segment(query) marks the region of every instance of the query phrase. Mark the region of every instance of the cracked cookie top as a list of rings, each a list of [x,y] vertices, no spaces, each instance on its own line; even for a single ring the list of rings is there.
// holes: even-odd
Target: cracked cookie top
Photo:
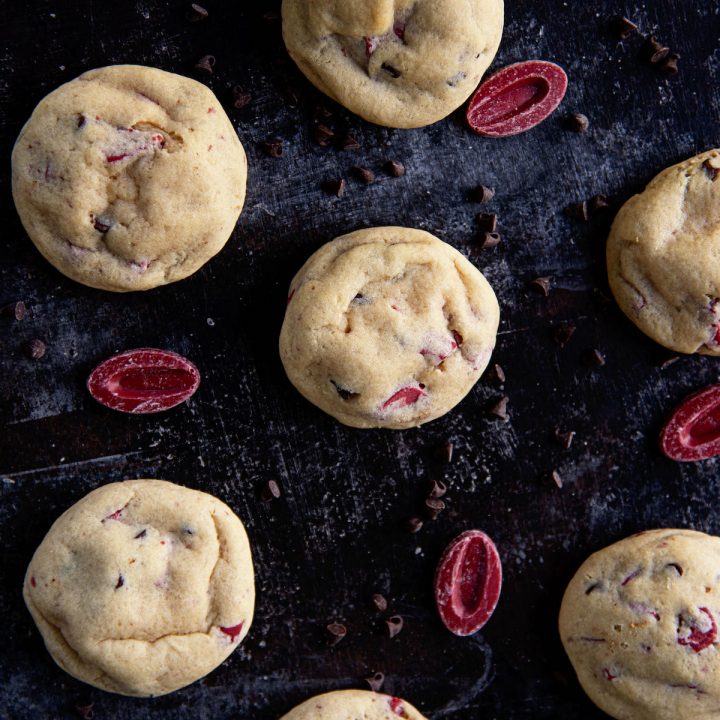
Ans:
[[[210,495],[159,480],[136,480],[106,485],[95,490],[73,505],[55,522],[32,558],[24,583],[24,599],[55,661],[74,677],[108,691],[134,696],[155,696],[170,692],[201,678],[226,659],[248,632],[254,612],[254,575],[248,539],[241,521],[225,504]]]
[[[322,694],[311,698],[294,708],[280,720],[355,720],[361,718],[365,720],[397,720],[402,717],[408,720],[425,720],[424,716],[405,700],[378,693],[362,690],[342,690]]]
[[[121,65],[92,70],[58,88],[40,102],[18,137],[12,155],[13,198],[24,227],[42,254],[61,272],[84,285],[112,291],[144,290],[182,279],[196,271],[226,244],[244,204],[247,170],[246,156],[234,129],[215,95],[204,85],[185,77],[148,67]]]
[[[607,246],[607,261],[610,286],[621,309],[645,334],[666,347],[678,352],[720,355],[720,254],[717,250],[720,244],[720,150],[711,150],[664,170],[639,194],[630,199],[619,212],[612,227]]]
[[[312,83],[323,92],[366,120],[391,127],[409,128],[427,125],[446,117],[466,100],[476,87],[497,52],[503,28],[503,0],[372,0],[360,3],[353,0],[284,0],[282,5],[283,35],[289,54]]]
[[[458,251],[425,231],[399,227],[376,227],[341,236],[319,249],[303,266],[291,283],[287,308],[280,339],[280,355],[289,379],[307,399],[345,424],[359,428],[380,427],[399,429],[420,425],[447,413],[469,392],[487,365],[494,347],[500,312],[494,292],[481,273]]]

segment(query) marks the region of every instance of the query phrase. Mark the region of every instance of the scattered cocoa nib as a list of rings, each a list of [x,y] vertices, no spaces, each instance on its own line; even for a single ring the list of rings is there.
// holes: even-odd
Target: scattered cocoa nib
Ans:
[[[494,247],[498,245],[501,241],[501,237],[499,233],[493,232],[485,231],[482,235],[480,242],[480,249],[489,249]]]
[[[715,182],[720,174],[720,168],[714,167],[709,158],[703,162],[702,167],[706,171],[712,182]]]
[[[440,498],[444,496],[447,491],[447,487],[445,483],[440,480],[436,479],[432,479],[429,481],[428,492],[428,496],[431,498]]]
[[[372,676],[365,678],[365,681],[373,692],[379,692],[383,685],[385,677],[382,672],[375,672]]]
[[[46,345],[42,340],[38,339],[34,339],[29,343],[28,350],[29,354],[31,358],[36,360],[41,359],[45,355],[46,349]]]
[[[624,40],[638,30],[638,26],[627,18],[623,16],[614,18],[613,23],[613,28],[618,37]]]
[[[216,58],[211,55],[204,55],[195,65],[195,70],[203,74],[208,75],[212,75],[214,71],[213,69],[216,63]]]
[[[606,360],[603,354],[598,349],[594,348],[592,349],[588,349],[582,353],[582,361],[589,367],[601,367],[606,364]]]
[[[315,126],[313,133],[313,138],[316,143],[322,147],[326,147],[330,145],[330,143],[335,134],[335,132],[322,123]]]
[[[388,174],[393,177],[400,177],[404,175],[406,171],[404,165],[400,161],[396,160],[389,160],[385,165],[385,169]]]
[[[18,301],[7,304],[0,308],[0,315],[10,317],[14,317],[16,321],[21,321],[26,317],[27,311],[26,304],[22,301]]]
[[[529,281],[528,285],[530,289],[547,297],[550,293],[552,278],[548,276],[543,277],[539,277],[533,280]]]
[[[354,173],[357,178],[367,185],[372,184],[375,180],[375,175],[370,169],[362,167],[356,167],[352,169]]]
[[[84,705],[76,704],[75,709],[78,715],[81,720],[93,720],[94,716],[94,709],[93,711],[94,703]]]
[[[347,627],[340,623],[331,623],[326,626],[326,629],[330,636],[329,643],[332,647],[342,641],[347,634]]]
[[[476,215],[476,220],[481,230],[491,233],[495,232],[497,228],[497,215],[494,213],[480,213]]]
[[[360,144],[354,136],[350,134],[346,134],[340,143],[339,148],[344,151],[355,150],[360,149]]]
[[[268,156],[275,158],[280,158],[283,153],[283,141],[279,139],[267,139],[269,140],[261,141],[260,145]]]
[[[571,446],[575,436],[577,432],[573,431],[561,431],[560,428],[555,428],[555,438],[563,448],[563,449],[568,450]]]
[[[586,115],[579,113],[572,113],[566,117],[565,126],[570,130],[574,132],[581,133],[586,132],[589,127],[589,120]]]
[[[599,212],[605,210],[610,207],[607,196],[601,194],[597,194],[589,201],[589,206],[590,210],[594,213]]]
[[[277,481],[271,479],[262,484],[260,492],[260,499],[265,502],[268,502],[281,496],[281,490]]]
[[[407,519],[404,523],[404,528],[408,533],[414,534],[420,531],[423,526],[423,522],[419,517],[414,516]]]
[[[556,469],[553,469],[552,473],[551,474],[553,480],[556,486],[561,489],[563,486],[563,481],[559,473]]]
[[[482,185],[479,185],[470,192],[469,198],[471,201],[483,204],[490,202],[493,198],[496,192],[493,188]]]
[[[445,503],[441,499],[433,497],[429,497],[425,499],[426,514],[430,520],[435,520],[446,507]]]
[[[376,593],[372,595],[371,601],[373,605],[378,612],[386,612],[388,605],[386,598],[380,593]]]
[[[488,413],[507,423],[510,418],[507,408],[510,399],[506,396],[504,396],[491,405],[488,409]]]
[[[588,204],[586,200],[581,202],[575,203],[570,205],[565,208],[564,213],[569,217],[573,219],[585,222],[589,220]]]
[[[646,60],[652,64],[656,64],[660,63],[666,59],[670,52],[669,48],[660,43],[654,35],[646,37],[642,52]]]
[[[233,87],[232,93],[233,101],[233,106],[237,109],[241,109],[247,106],[251,101],[251,95],[243,91],[241,87],[237,85]]]
[[[402,631],[404,623],[402,616],[398,615],[394,615],[386,620],[388,632],[390,638],[394,638],[396,636]]]
[[[398,70],[392,66],[386,63],[381,64],[381,68],[393,78],[396,79],[401,77],[402,73]]]
[[[498,364],[494,364],[487,370],[486,375],[488,379],[499,384],[503,384],[506,380],[506,376],[502,367]]]
[[[680,57],[677,53],[670,53],[660,67],[660,72],[667,76],[673,76],[677,75],[679,71],[678,64]]]
[[[574,325],[567,324],[557,327],[553,332],[553,338],[563,349],[568,342],[569,342],[576,330]]]
[[[670,356],[660,363],[659,367],[664,370],[672,365],[677,362],[681,358],[676,355],[674,356]]]
[[[196,22],[201,21],[207,18],[209,13],[205,8],[198,4],[192,2],[190,10],[190,17],[191,21]]]
[[[342,178],[326,181],[322,185],[323,190],[329,194],[334,195],[339,198],[343,196],[345,192],[346,188],[346,181]]]

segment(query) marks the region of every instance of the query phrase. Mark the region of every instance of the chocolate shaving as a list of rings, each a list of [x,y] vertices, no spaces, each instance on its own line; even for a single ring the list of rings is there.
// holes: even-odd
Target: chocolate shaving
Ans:
[[[330,646],[334,646],[344,639],[347,634],[347,627],[340,623],[331,623],[326,626],[326,629],[330,636],[329,642]]]
[[[683,576],[684,572],[682,567],[677,563],[669,563],[665,566],[668,568],[672,568],[676,571],[679,576]]]
[[[98,218],[94,218],[93,225],[94,229],[103,234],[107,233],[111,227],[109,223],[103,222]]]
[[[134,539],[141,539],[145,537],[147,533],[147,531],[146,529],[142,529],[138,534],[134,536]]]
[[[78,117],[77,124],[77,128],[81,128],[85,126],[86,122],[86,118],[85,115],[81,114]]]
[[[359,393],[353,392],[342,387],[337,383],[333,380],[330,380],[331,383],[335,388],[338,394],[344,400],[349,400],[359,396]],[[363,299],[361,294],[359,298],[356,295],[355,299],[356,299]]]
[[[589,206],[590,210],[594,213],[602,211],[608,209],[610,206],[607,196],[601,194],[597,194],[590,199]]]
[[[360,148],[360,144],[356,138],[350,134],[346,134],[340,143],[340,149],[344,151],[354,150],[358,150]]]
[[[565,126],[571,131],[579,133],[583,133],[587,131],[589,127],[589,120],[586,115],[579,113],[572,113],[566,117]]]
[[[28,347],[28,351],[31,358],[37,360],[41,359],[45,355],[46,349],[46,345],[42,340],[38,339],[34,339],[29,343]]]
[[[342,178],[326,181],[322,185],[323,190],[329,194],[334,195],[339,198],[343,196],[345,192],[346,188],[346,181]]]
[[[375,179],[375,175],[370,169],[362,167],[356,167],[352,169],[354,173],[357,178],[367,185],[372,184]]]
[[[673,76],[677,75],[679,71],[678,64],[680,57],[677,53],[670,53],[660,67],[660,72],[667,76]]]
[[[384,681],[385,677],[382,672],[376,672],[371,676],[364,679],[368,685],[373,692],[378,692],[382,688]]]
[[[248,105],[251,101],[251,95],[247,93],[243,92],[242,87],[235,85],[232,90],[233,106],[237,109],[241,109]]]
[[[279,139],[270,139],[260,142],[260,145],[268,156],[275,158],[280,158],[283,153],[283,141]]]
[[[203,74],[208,75],[212,75],[214,71],[213,69],[216,63],[216,58],[211,55],[204,55],[195,65],[195,70]]]
[[[627,18],[623,16],[614,19],[613,24],[613,28],[618,37],[623,40],[627,38],[632,34],[638,30],[638,26]]]
[[[553,480],[556,486],[561,489],[563,486],[563,481],[559,473],[556,469],[553,469],[552,473],[551,474]]]
[[[670,53],[670,49],[659,42],[655,36],[651,35],[646,38],[642,51],[645,59],[652,64],[657,64],[665,60]]]
[[[209,14],[205,8],[198,4],[193,3],[191,6],[191,13],[190,17],[191,21],[196,22],[201,21],[207,18]]]
[[[494,213],[480,213],[476,215],[476,220],[481,230],[491,233],[495,233],[497,226],[497,215]]]
[[[394,160],[390,160],[384,166],[387,173],[391,176],[396,178],[405,175],[406,170],[404,165],[400,161]]]
[[[606,361],[604,356],[598,349],[594,348],[593,349],[589,349],[583,352],[582,357],[583,362],[589,367],[597,368],[605,365]]]
[[[281,488],[276,480],[271,479],[262,484],[260,492],[260,499],[265,502],[268,502],[281,496]]]
[[[440,498],[444,496],[447,491],[447,487],[445,483],[436,479],[430,480],[429,489],[429,498]]]
[[[94,706],[93,702],[88,704],[84,705],[75,704],[75,709],[78,713],[78,717],[82,720],[93,720],[94,716]]]
[[[115,587],[116,590],[120,588],[124,585],[124,577],[120,574],[118,578],[117,583]]]
[[[447,463],[451,463],[453,458],[454,450],[454,443],[448,439],[441,448],[441,458]]]
[[[322,147],[326,147],[330,145],[331,139],[335,136],[335,132],[322,123],[315,126],[313,133],[313,138],[316,143]]]
[[[441,499],[433,497],[429,497],[425,499],[426,513],[430,520],[435,520],[446,507],[445,503]]]
[[[493,188],[482,185],[479,185],[471,191],[469,197],[471,201],[483,204],[490,202],[493,198],[496,192]]]
[[[374,607],[378,612],[383,612],[387,610],[388,604],[386,599],[381,593],[376,593],[372,595],[371,601]]]
[[[396,79],[401,77],[402,73],[398,70],[392,66],[386,63],[381,64],[381,69],[388,73],[392,78]]]
[[[506,396],[504,396],[488,408],[488,413],[496,417],[504,422],[508,422],[510,418],[507,408],[510,399]]]
[[[414,534],[420,531],[423,526],[423,521],[419,518],[415,516],[409,518],[405,521],[403,525],[405,530],[410,533]]]
[[[677,362],[681,358],[676,355],[669,357],[660,363],[659,367],[664,370],[672,365]]]
[[[22,301],[15,301],[17,302],[10,303],[0,308],[0,315],[5,316],[14,317],[16,321],[21,321],[26,317],[27,311],[26,304]]]
[[[550,293],[552,278],[548,276],[540,277],[533,280],[529,281],[528,285],[530,289],[534,291],[547,297]]]
[[[588,204],[586,200],[581,202],[575,203],[568,206],[564,209],[564,212],[569,218],[585,222],[589,220]]]
[[[565,450],[568,450],[571,446],[575,436],[577,432],[573,431],[569,431],[563,432],[557,427],[554,434],[556,439]]]
[[[502,385],[506,380],[506,376],[502,368],[499,364],[495,364],[487,370],[486,375],[487,379]]]
[[[404,623],[402,616],[398,615],[394,615],[386,620],[387,627],[389,636],[391,639],[395,637],[402,631]]]
[[[482,235],[480,242],[480,249],[489,249],[494,247],[498,245],[501,241],[501,237],[499,233],[495,232],[491,232],[486,231]]]

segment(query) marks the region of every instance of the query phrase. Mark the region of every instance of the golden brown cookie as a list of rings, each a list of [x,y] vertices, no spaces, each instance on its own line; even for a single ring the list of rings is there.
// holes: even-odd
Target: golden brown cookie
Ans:
[[[426,720],[423,716],[405,700],[378,693],[361,690],[343,690],[326,693],[313,697],[297,706],[281,718],[281,720],[398,720],[402,718],[409,720]]]

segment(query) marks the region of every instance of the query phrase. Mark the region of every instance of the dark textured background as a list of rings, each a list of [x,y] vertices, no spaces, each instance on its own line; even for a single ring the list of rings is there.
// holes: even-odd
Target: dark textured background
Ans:
[[[656,449],[657,432],[671,407],[688,392],[718,379],[716,359],[689,356],[662,370],[667,354],[633,328],[607,296],[603,251],[612,212],[584,224],[566,219],[561,210],[568,202],[607,192],[616,207],[667,165],[720,143],[718,1],[656,0],[641,3],[510,0],[503,43],[494,67],[529,58],[552,59],[567,68],[571,85],[560,111],[539,128],[509,140],[476,137],[464,127],[461,111],[434,126],[409,132],[372,126],[320,97],[287,59],[281,40],[278,2],[205,2],[211,17],[194,25],[186,19],[187,2],[1,1],[0,6],[0,152],[5,159],[0,179],[0,303],[23,299],[31,311],[23,322],[0,317],[0,491],[1,583],[0,718],[74,718],[74,704],[94,702],[95,718],[273,719],[310,695],[333,688],[363,686],[362,678],[379,669],[387,675],[385,690],[404,696],[434,719],[601,718],[579,689],[557,638],[556,617],[563,588],[586,554],[641,528],[678,525],[719,532],[717,460],[679,466],[663,458]],[[10,193],[9,158],[13,141],[36,103],[56,86],[93,67],[124,62],[147,64],[195,77],[194,63],[207,52],[217,56],[216,74],[207,81],[229,112],[249,156],[249,194],[236,231],[223,251],[192,278],[145,293],[117,295],[86,288],[61,276],[36,252],[17,219]],[[139,700],[109,695],[74,681],[53,664],[21,601],[21,581],[31,554],[59,513],[100,483],[136,477],[159,477],[212,492],[230,504],[245,522],[251,537],[257,573],[257,616],[249,637],[227,663],[202,681],[161,699]],[[343,427],[304,401],[284,377],[276,349],[288,281],[311,252],[340,233],[380,223],[425,227],[471,256],[498,291],[503,317],[495,359],[506,370],[511,419],[507,425],[487,417],[486,407],[504,391],[483,379],[456,411],[420,429],[402,432],[360,431]],[[162,415],[135,418],[106,410],[89,398],[83,383],[92,366],[117,351],[142,345],[173,349],[196,361],[204,382],[189,404]],[[504,562],[505,584],[498,610],[481,634],[463,640],[448,634],[435,615],[431,581],[438,556],[451,537],[473,526],[495,538]],[[624,12],[682,55],[680,76],[668,81],[639,60],[639,38],[620,43],[608,31],[608,19]],[[402,520],[421,509],[427,479],[441,472],[432,452],[448,438],[456,444],[455,460],[445,469],[449,509],[415,536],[402,532]],[[481,182],[498,189],[491,208],[498,213],[504,242],[494,250],[478,252],[474,215],[481,207],[466,202],[467,191]],[[317,103],[333,110],[326,124],[355,134],[362,148],[344,152],[314,145],[311,130]],[[390,641],[366,601],[379,590],[407,620],[402,634]],[[563,129],[562,116],[571,111],[585,112],[592,122],[584,136]],[[347,639],[327,648],[323,626],[335,619],[349,626]],[[284,496],[266,505],[256,498],[260,483],[279,478]],[[563,350],[552,340],[552,328],[568,320],[578,331]],[[358,163],[378,171],[378,182],[365,188],[348,171]],[[527,281],[539,275],[554,276],[548,299],[528,291]],[[275,135],[286,143],[282,159],[268,158],[258,142]],[[322,192],[321,182],[343,176],[349,183],[341,200]],[[253,96],[245,110],[232,109],[230,89],[237,83]],[[587,348],[600,348],[607,366],[589,370],[580,359]],[[389,157],[405,162],[407,175],[396,180],[381,172]],[[578,433],[566,452],[552,438],[555,426]],[[36,337],[47,343],[45,358],[29,360],[25,345]],[[559,490],[549,475],[555,467],[566,482]]]

